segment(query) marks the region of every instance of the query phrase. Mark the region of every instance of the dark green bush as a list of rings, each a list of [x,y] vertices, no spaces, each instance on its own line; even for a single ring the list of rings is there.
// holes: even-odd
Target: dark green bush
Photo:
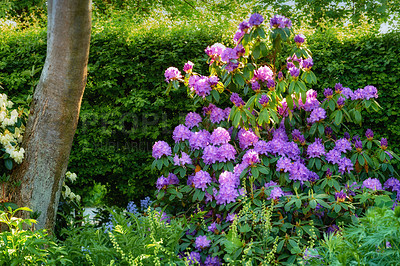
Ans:
[[[157,140],[171,141],[170,137],[174,127],[182,122],[186,113],[195,110],[191,100],[187,98],[186,91],[173,92],[168,96],[162,94],[166,87],[164,80],[164,70],[170,66],[182,67],[189,58],[196,64],[194,70],[201,73],[206,73],[206,69],[196,68],[203,65],[206,58],[204,50],[207,46],[216,42],[226,43],[230,41],[218,25],[212,28],[205,26],[186,26],[171,28],[155,28],[139,30],[123,22],[117,23],[95,23],[92,36],[88,72],[88,81],[83,99],[79,125],[75,137],[70,159],[69,169],[80,177],[75,191],[84,197],[91,190],[95,182],[105,184],[108,191],[105,201],[109,204],[124,206],[131,200],[137,201],[153,193],[156,176],[150,171],[152,145]],[[377,36],[336,38],[337,34],[328,30],[308,37],[309,46],[312,51],[315,64],[313,70],[319,79],[316,90],[320,92],[327,87],[333,87],[335,81],[353,89],[367,84],[376,86],[379,91],[382,110],[376,114],[362,113],[369,117],[359,130],[360,134],[367,128],[374,130],[376,137],[388,135],[390,148],[399,154],[400,144],[399,100],[396,96],[400,93],[399,85],[400,55],[400,40],[398,32]],[[32,87],[38,81],[45,58],[46,48],[46,34],[44,29],[31,29],[18,33],[8,32],[0,41],[0,85],[4,87],[7,94],[14,98],[29,94]]]

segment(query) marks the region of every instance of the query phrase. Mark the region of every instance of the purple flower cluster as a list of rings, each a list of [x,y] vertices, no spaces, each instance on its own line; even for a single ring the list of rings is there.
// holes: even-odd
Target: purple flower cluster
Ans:
[[[192,71],[194,64],[193,62],[189,61],[186,63],[185,64],[183,68],[184,72],[188,73],[192,72]]]
[[[340,159],[339,159],[338,163],[339,169],[339,171],[341,174],[348,173],[354,169],[352,161],[348,158],[344,157]]]
[[[221,205],[223,204],[225,205],[235,201],[239,194],[237,190],[237,188],[240,183],[240,174],[235,174],[231,172],[227,171],[224,171],[224,172],[220,174],[219,179],[220,186],[219,187],[219,192],[218,190],[214,188],[214,196],[216,200],[217,204]]]
[[[343,107],[345,103],[345,98],[341,97],[339,97],[337,101],[337,104],[339,109],[343,108]]]
[[[164,155],[168,156],[172,155],[172,151],[170,146],[164,141],[156,141],[152,148],[152,155],[155,159],[159,159],[160,158]]]
[[[174,67],[171,67],[167,68],[164,75],[165,75],[165,81],[169,83],[172,80],[174,80],[182,78],[181,72],[176,68]]]
[[[306,38],[303,34],[299,34],[295,36],[294,39],[295,42],[298,47],[300,47],[304,42]]]
[[[164,189],[168,187],[168,185],[175,185],[179,184],[179,180],[175,174],[169,173],[168,177],[164,177],[163,175],[157,179],[156,184],[156,188],[159,190]]]
[[[306,144],[304,136],[298,129],[294,129],[292,133],[292,137],[294,142],[297,142],[301,144],[302,145]]]
[[[193,132],[193,133],[189,139],[189,144],[192,149],[195,150],[199,149],[204,148],[210,143],[210,134],[206,129],[205,131],[204,129],[197,132]]]
[[[188,266],[189,265],[199,265],[201,262],[201,257],[200,253],[192,251],[187,257]]]
[[[179,154],[175,154],[174,159],[174,165],[179,166],[185,166],[187,164],[192,164],[192,161],[189,155],[184,152],[183,151],[180,159],[178,155]]]
[[[258,69],[259,70],[254,70],[254,75],[252,81],[257,80],[261,82],[267,82],[268,80],[272,80],[273,82],[273,72],[270,67],[266,66],[263,66]]]
[[[237,50],[233,48],[227,48],[222,52],[221,57],[221,59],[223,62],[228,63],[232,60],[234,60],[238,59]]]
[[[359,89],[355,90],[350,96],[352,101],[353,100],[368,100],[372,98],[378,98],[378,92],[375,86],[367,86],[363,88],[365,89]]]
[[[307,118],[307,122],[310,124],[314,124],[314,123],[322,120],[326,118],[326,113],[325,109],[324,109],[320,107],[316,107],[311,113],[309,118]]]
[[[193,133],[185,126],[181,124],[174,128],[172,139],[173,138],[176,144],[182,141],[189,140]]]
[[[220,258],[216,256],[214,257],[213,257],[209,255],[206,259],[204,263],[205,266],[218,266],[222,265]]]
[[[270,22],[270,26],[272,29],[281,28],[288,28],[292,27],[292,23],[291,20],[281,15],[275,15],[275,16],[271,18]]]
[[[386,138],[382,138],[380,142],[380,145],[382,150],[386,150],[388,146],[388,142]]]
[[[327,99],[331,99],[333,96],[333,90],[329,88],[325,88],[324,91],[323,95],[324,93],[324,95]]]
[[[185,125],[190,129],[194,127],[200,125],[198,124],[202,122],[202,119],[200,115],[194,112],[189,112],[191,113],[188,113],[185,119]]]
[[[299,108],[303,109],[308,112],[310,112],[314,110],[316,108],[320,106],[320,103],[317,98],[317,93],[315,90],[311,89],[307,91],[306,96],[306,101],[307,102],[303,103],[301,97],[298,102]]]
[[[290,68],[289,67],[289,72],[291,76],[295,79],[297,79],[299,77],[300,73],[300,71],[297,67],[293,66]]]
[[[249,20],[249,24],[252,26],[257,26],[261,24],[264,20],[263,16],[257,13],[253,13],[255,14],[252,14]]]
[[[247,164],[248,165],[253,165],[260,162],[259,156],[257,152],[255,150],[251,149],[247,151],[243,157],[243,163]]]
[[[346,152],[351,150],[352,148],[351,144],[349,140],[345,138],[341,138],[335,142],[335,148],[337,151],[346,153]]]
[[[363,188],[367,188],[375,191],[378,190],[382,190],[382,186],[379,180],[375,178],[369,178],[363,181],[362,189]]]
[[[259,102],[262,106],[266,107],[269,101],[269,99],[267,95],[263,94],[260,99]]]
[[[310,144],[307,149],[307,155],[311,158],[318,158],[322,155],[324,155],[326,154],[324,145],[323,144],[321,139],[317,138],[316,138],[314,143]]]
[[[210,175],[208,172],[201,170],[197,172],[193,178],[193,184],[195,188],[202,189],[204,192],[207,187],[207,184],[210,184],[212,180]]]
[[[204,235],[202,236],[198,236],[195,241],[195,245],[198,250],[201,250],[205,248],[210,246],[211,240],[208,240],[206,236]]]
[[[253,145],[257,142],[259,138],[258,137],[253,131],[252,129],[246,130],[242,128],[242,129],[239,130],[238,134],[239,144],[241,149],[244,150]]]
[[[234,93],[233,92],[230,98],[231,102],[237,107],[241,107],[245,105],[245,103],[239,95],[240,94]]]
[[[365,134],[367,139],[371,141],[373,139],[374,135],[373,131],[371,129],[367,129],[366,134]]]
[[[268,198],[267,198],[268,200],[272,199],[275,200],[279,200],[283,195],[284,197],[284,193],[283,190],[279,187],[274,187],[271,191],[271,192]]]
[[[223,44],[217,43],[216,43],[211,46],[209,46],[205,49],[205,53],[210,57],[212,58],[211,62],[210,63],[211,65],[214,61],[215,60],[219,60],[219,58],[225,49],[226,48]]]
[[[216,145],[228,143],[230,141],[231,137],[229,133],[225,128],[219,127],[213,131],[213,132],[210,137],[210,140],[212,144]]]
[[[301,61],[301,67],[302,67],[304,71],[309,71],[312,67],[314,65],[313,60],[311,57],[306,59],[305,59]]]
[[[198,95],[204,98],[208,95],[209,95],[212,89],[212,87],[215,83],[214,76],[211,77],[194,75],[189,78],[189,86],[191,89],[193,91]]]

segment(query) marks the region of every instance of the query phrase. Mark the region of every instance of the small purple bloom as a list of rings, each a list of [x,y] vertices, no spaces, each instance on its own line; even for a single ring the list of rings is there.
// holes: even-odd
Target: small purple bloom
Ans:
[[[251,130],[253,129],[246,130],[242,128],[241,130],[240,128],[238,135],[240,147],[243,150],[247,149],[249,146],[254,145],[258,140],[258,136]]]
[[[335,149],[333,149],[329,151],[326,155],[326,160],[329,162],[333,164],[337,164],[341,158],[341,152]]]
[[[352,161],[348,158],[344,157],[340,159],[339,158],[338,164],[339,168],[339,172],[342,174],[346,173],[344,172],[351,173],[349,172],[355,168],[353,168],[353,164]]]
[[[248,30],[251,26],[249,22],[245,21],[243,21],[239,24],[238,28],[239,30],[244,31]]]
[[[162,176],[157,179],[156,184],[156,188],[159,190],[167,188],[168,184],[169,186],[169,182],[168,178],[167,178],[162,175]]]
[[[311,158],[320,158],[321,155],[325,155],[326,154],[324,145],[323,144],[321,139],[317,138],[316,138],[314,143],[310,144],[307,149],[307,155]]]
[[[231,137],[229,133],[225,128],[219,127],[213,131],[213,132],[210,137],[210,140],[212,144],[216,145],[228,143],[231,139]]]
[[[331,234],[335,234],[340,231],[340,228],[335,224],[333,224],[329,226],[326,232],[328,235]]]
[[[202,131],[194,132],[193,133],[189,139],[189,143],[190,147],[194,150],[202,148],[205,148],[208,144],[209,146],[210,138],[210,134],[209,132],[205,130],[200,130]]]
[[[324,96],[328,99],[331,99],[333,97],[333,93],[332,89],[328,88],[325,88],[324,93],[323,92]]]
[[[181,72],[176,68],[174,67],[170,67],[165,71],[165,75],[164,73],[166,79],[164,80],[168,83],[172,80],[174,80],[182,78]]]
[[[202,122],[202,119],[200,115],[194,112],[189,112],[191,113],[188,113],[185,119],[185,125],[190,129],[194,127],[199,125],[200,122]]]
[[[234,60],[238,58],[237,55],[237,53],[235,49],[231,48],[226,48],[221,55],[221,59],[223,62],[227,62],[227,64],[230,60]]]
[[[374,135],[373,131],[371,129],[367,129],[366,134],[365,134],[367,138],[367,139],[371,141],[373,139]]]
[[[393,177],[389,178],[384,184],[384,189],[388,189],[390,191],[397,191],[399,194],[400,190],[400,181],[397,179]]]
[[[341,83],[336,83],[335,86],[335,91],[338,95],[339,94],[342,92],[343,86]]]
[[[199,265],[201,262],[201,257],[200,253],[192,251],[187,257],[188,266],[189,265]]]
[[[152,148],[152,155],[155,159],[159,159],[160,158],[164,155],[168,156],[172,155],[172,151],[170,146],[164,141],[156,141]]]
[[[326,136],[329,138],[332,136],[333,132],[332,128],[328,126],[329,127],[326,127],[324,131]]]
[[[355,147],[358,152],[361,152],[362,148],[362,141],[360,140],[356,140],[355,143]]]
[[[246,153],[243,157],[243,162],[249,165],[253,165],[260,162],[260,160],[258,154],[255,150],[251,149],[246,152]]]
[[[296,67],[294,66],[290,68],[289,71],[290,75],[294,78],[298,78],[299,74],[300,76],[300,70]]]
[[[233,41],[236,43],[238,43],[243,36],[244,36],[245,32],[241,30],[238,30],[235,34],[233,38]]]
[[[302,68],[306,71],[309,71],[312,67],[314,65],[313,60],[311,57],[303,60],[302,60],[301,64]]]
[[[185,126],[181,124],[174,128],[172,139],[173,138],[176,144],[182,141],[189,140],[191,136],[193,133]]]
[[[209,145],[204,148],[204,149],[202,158],[205,164],[210,165],[216,163],[220,158],[219,150],[218,147],[211,145]]]
[[[271,192],[268,198],[267,198],[268,200],[272,199],[275,200],[279,200],[280,198],[280,197],[284,196],[284,194],[283,190],[279,187],[274,187]]]
[[[309,118],[307,118],[307,122],[310,124],[315,124],[313,123],[318,122],[326,118],[326,113],[325,109],[324,109],[320,107],[316,107],[311,113]]]
[[[214,222],[209,226],[208,227],[208,231],[214,233],[217,231],[216,223]]]
[[[304,42],[306,37],[302,34],[299,34],[295,36],[294,39],[294,40],[298,47],[299,46],[300,48],[301,44],[305,43]]]
[[[184,72],[189,73],[190,71],[191,73],[194,65],[194,64],[193,62],[189,61],[186,63],[185,64],[183,68]]]
[[[260,84],[256,81],[255,81],[251,83],[252,85],[252,90],[257,91],[259,91],[261,88]]]
[[[252,26],[257,26],[261,24],[264,20],[263,16],[257,13],[253,13],[255,14],[252,14],[249,20],[249,24]]]
[[[234,93],[233,92],[230,98],[231,102],[234,103],[235,106],[240,107],[244,106],[245,104],[245,103],[239,95],[240,94]]]
[[[273,79],[273,72],[270,67],[266,66],[263,66],[258,69],[259,70],[254,70],[254,76],[253,78],[260,81],[265,82],[269,79]]]
[[[351,137],[349,133],[347,132],[344,133],[344,138],[348,140],[349,141],[350,141]]]
[[[379,180],[375,178],[369,178],[363,181],[362,189],[364,187],[375,191],[378,190],[382,190],[382,186]]]
[[[275,16],[271,18],[270,22],[270,26],[272,29],[279,28],[290,28],[292,25],[291,20],[283,16],[279,15],[275,15]]]
[[[267,95],[263,94],[260,99],[259,102],[261,105],[265,107],[265,105],[266,107],[269,101],[269,99]]]
[[[388,146],[388,142],[386,138],[382,138],[380,142],[380,143],[382,150],[386,150]]]
[[[340,109],[344,106],[345,102],[345,98],[341,97],[339,97],[337,101],[338,108]]]
[[[346,152],[351,150],[352,148],[350,141],[345,138],[341,138],[335,142],[335,149],[339,151],[339,152],[343,152],[346,153]]]
[[[207,184],[211,183],[211,177],[209,173],[205,171],[201,170],[194,175],[193,182],[195,188],[202,189],[204,192],[207,187]]]

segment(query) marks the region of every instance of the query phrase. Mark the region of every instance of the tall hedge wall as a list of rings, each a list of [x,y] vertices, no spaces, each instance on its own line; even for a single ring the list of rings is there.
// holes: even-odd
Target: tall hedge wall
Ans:
[[[106,199],[107,203],[124,206],[129,200],[138,200],[152,193],[157,174],[150,171],[152,145],[157,139],[171,141],[172,130],[184,117],[187,112],[195,110],[191,100],[187,98],[185,92],[173,92],[168,96],[162,94],[166,87],[163,74],[165,69],[170,66],[182,67],[187,60],[193,61],[197,72],[207,73],[205,61],[204,48],[212,43],[228,41],[219,28],[205,29],[177,29],[166,31],[155,30],[143,32],[139,34],[126,34],[122,31],[97,31],[92,37],[88,70],[88,80],[82,105],[79,126],[75,137],[70,159],[69,169],[77,173],[80,178],[76,188],[83,194],[87,193],[96,181],[106,185],[108,191]],[[400,39],[397,33],[340,40],[328,32],[308,36],[308,42],[313,54],[315,64],[314,69],[319,81],[315,89],[320,92],[327,87],[333,87],[337,81],[352,89],[374,84],[379,90],[382,109],[378,114],[363,113],[365,121],[362,128],[355,128],[354,132],[364,133],[366,128],[374,129],[376,135],[388,136],[390,144],[395,147],[395,151],[400,152],[399,98],[400,64]],[[46,33],[42,30],[34,33],[10,34],[0,41],[0,83],[10,95],[16,97],[28,93],[32,84],[39,79],[40,72],[32,71],[32,65],[39,71],[44,63],[46,49],[45,44]]]

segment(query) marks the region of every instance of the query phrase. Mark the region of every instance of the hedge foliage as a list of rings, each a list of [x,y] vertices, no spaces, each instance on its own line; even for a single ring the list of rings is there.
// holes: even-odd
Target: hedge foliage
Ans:
[[[206,59],[204,48],[216,42],[228,44],[230,40],[220,27],[204,27],[183,26],[170,29],[148,29],[144,31],[134,31],[126,27],[108,27],[95,27],[92,35],[88,71],[88,79],[82,104],[79,123],[70,158],[69,169],[80,177],[76,190],[84,197],[91,189],[96,181],[106,185],[107,190],[106,203],[124,206],[131,200],[137,201],[152,193],[157,174],[150,171],[152,145],[157,140],[172,141],[170,137],[174,127],[183,121],[185,114],[196,109],[186,95],[186,91],[174,92],[167,96],[162,93],[166,87],[164,80],[164,70],[170,66],[182,67],[187,60],[193,61],[197,72],[206,73],[206,69],[197,69],[196,66],[203,66]],[[364,134],[366,129],[370,128],[376,132],[376,136],[389,136],[389,143],[397,154],[400,148],[400,101],[397,97],[400,92],[399,84],[400,78],[400,40],[399,33],[394,33],[339,39],[335,33],[328,30],[307,37],[315,63],[313,70],[319,80],[315,89],[320,92],[327,87],[334,87],[336,81],[352,89],[356,89],[367,84],[376,86],[380,94],[379,101],[383,109],[377,114],[363,113],[366,123],[352,133]],[[9,32],[0,41],[0,84],[11,97],[19,98],[30,93],[40,76],[40,71],[44,63],[46,50],[46,33],[44,28],[40,30],[29,30],[17,33]]]

